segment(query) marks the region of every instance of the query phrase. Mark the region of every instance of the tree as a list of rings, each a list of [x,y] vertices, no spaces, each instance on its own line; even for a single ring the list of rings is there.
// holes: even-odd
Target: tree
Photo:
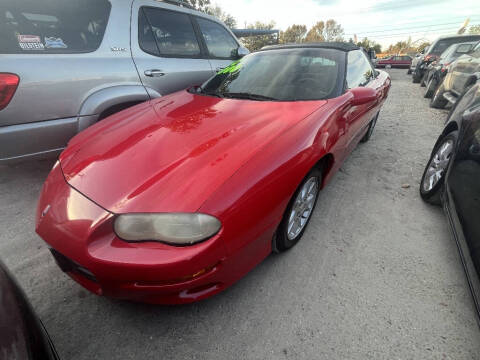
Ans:
[[[225,23],[229,28],[235,28],[237,24],[237,22],[235,18],[231,15],[227,13],[225,13],[219,5],[214,5],[216,6],[210,6],[206,8],[206,13],[215,17],[219,19]]]
[[[280,33],[280,37],[279,42],[284,44],[287,43],[301,43],[304,39],[305,36],[307,32],[307,27],[304,25],[298,25],[294,24],[286,29],[285,31]]]
[[[188,3],[196,9],[202,11],[206,11],[207,9],[210,5],[210,0],[187,0],[187,4]]]
[[[371,48],[375,49],[375,53],[381,53],[382,51],[381,52],[382,49],[380,44],[374,41],[367,38],[364,38],[363,40],[356,43],[356,45],[362,47],[367,50]]]
[[[424,50],[424,49],[430,45],[430,43],[428,42],[422,42],[421,44],[417,46],[416,51],[416,52],[420,52]]]
[[[317,22],[308,32],[305,39],[306,42],[343,41],[344,30],[339,23],[338,25],[334,19],[330,19],[325,22],[321,21]]]
[[[241,38],[242,43],[252,52],[260,49],[265,46],[275,44],[276,42],[276,35],[261,35],[257,36],[247,37]],[[269,23],[263,23],[258,21],[254,24],[247,25],[247,29],[267,30],[271,30],[275,28],[276,23],[272,21]]]
[[[469,27],[469,33],[472,34],[480,34],[480,25],[473,25]]]

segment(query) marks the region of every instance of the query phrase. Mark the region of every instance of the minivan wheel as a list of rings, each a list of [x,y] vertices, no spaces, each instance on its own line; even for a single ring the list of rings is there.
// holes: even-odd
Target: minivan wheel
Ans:
[[[274,241],[275,242],[274,249],[279,252],[285,251],[296,245],[303,235],[306,229],[316,205],[320,189],[322,178],[322,171],[315,166],[306,176],[292,197],[277,231]]]
[[[420,194],[423,200],[434,205],[440,205],[441,201],[440,194],[445,180],[445,176],[451,159],[454,153],[457,136],[457,130],[446,135],[436,146],[427,165],[423,174],[420,186]]]

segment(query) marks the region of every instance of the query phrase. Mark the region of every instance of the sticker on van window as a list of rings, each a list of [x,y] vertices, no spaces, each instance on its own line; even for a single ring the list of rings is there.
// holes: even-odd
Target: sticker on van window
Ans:
[[[61,38],[49,37],[45,37],[45,46],[46,48],[57,49],[64,49],[68,47],[63,41]]]
[[[230,65],[223,69],[218,72],[217,74],[226,74],[233,73],[239,70],[242,66],[239,59],[239,61],[232,62]]]
[[[40,36],[32,35],[17,35],[19,45],[22,50],[43,50],[45,49],[44,45],[41,41]]]

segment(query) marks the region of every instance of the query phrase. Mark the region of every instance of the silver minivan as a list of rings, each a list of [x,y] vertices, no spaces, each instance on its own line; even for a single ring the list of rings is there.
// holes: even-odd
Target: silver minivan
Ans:
[[[174,0],[163,1],[147,0],[1,0],[0,8],[0,163],[48,156],[58,154],[76,133],[112,114],[138,103],[202,83],[221,69],[248,52],[226,26],[215,18],[187,7]]]

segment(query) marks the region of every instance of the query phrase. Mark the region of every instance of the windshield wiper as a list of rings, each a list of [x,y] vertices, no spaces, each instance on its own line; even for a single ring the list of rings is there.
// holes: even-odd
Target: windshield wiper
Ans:
[[[247,92],[224,92],[226,93],[222,93],[223,97],[231,98],[246,99],[260,101],[277,101],[279,100],[275,98],[262,95],[249,93]]]

